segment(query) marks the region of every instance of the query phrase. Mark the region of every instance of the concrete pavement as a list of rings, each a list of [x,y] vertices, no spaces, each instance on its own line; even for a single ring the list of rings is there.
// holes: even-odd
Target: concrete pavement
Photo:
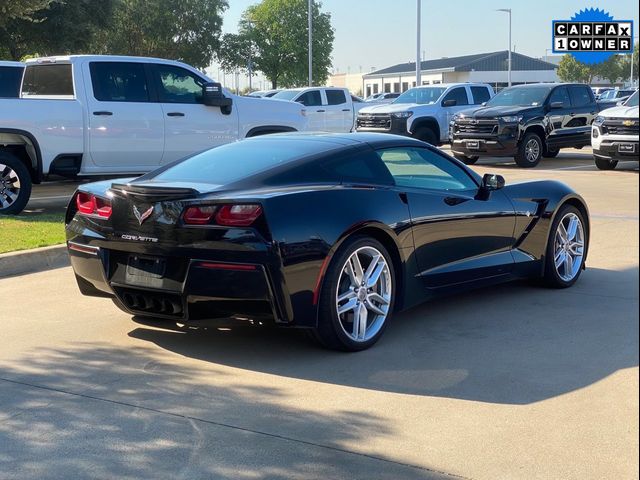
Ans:
[[[589,267],[575,287],[558,292],[523,283],[504,285],[429,303],[397,316],[378,345],[366,352],[345,355],[316,348],[299,332],[249,329],[198,331],[162,328],[136,323],[106,300],[81,297],[69,267],[0,281],[0,302],[4,307],[0,372],[0,478],[91,478],[338,479],[445,479],[459,477],[478,479],[638,479],[638,163],[610,172],[594,171],[586,161],[569,164],[580,168],[559,171],[556,161],[533,170],[520,170],[502,162],[480,161],[476,169],[504,174],[508,182],[534,178],[554,178],[569,183],[588,200],[593,222]]]

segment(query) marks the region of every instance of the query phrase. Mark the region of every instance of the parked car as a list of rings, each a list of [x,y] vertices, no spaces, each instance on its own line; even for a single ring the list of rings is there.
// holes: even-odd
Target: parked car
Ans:
[[[586,202],[568,186],[555,181],[538,181],[505,186],[502,176],[489,174],[482,177],[436,148],[414,139],[394,135],[356,134],[288,134],[260,137],[221,146],[176,162],[134,180],[108,181],[81,185],[70,202],[65,221],[68,251],[80,291],[85,295],[112,298],[117,306],[131,315],[192,326],[236,322],[307,328],[327,348],[353,351],[367,349],[380,338],[395,312],[409,308],[434,296],[520,278],[541,278],[548,287],[564,288],[575,284],[586,264],[590,232]]]
[[[360,132],[379,132],[399,134],[413,137],[434,145],[439,145],[448,141],[448,129],[450,120],[455,113],[468,108],[472,105],[479,105],[489,100],[493,95],[493,89],[488,84],[460,83],[452,83],[433,86],[422,86],[409,89],[397,98],[390,104],[374,105],[361,109],[358,115],[356,129]]]
[[[601,170],[610,170],[615,168],[620,160],[633,160],[638,161],[640,156],[639,141],[640,124],[639,119],[639,92],[635,91],[625,102],[622,106],[618,106],[604,110],[596,118],[592,127],[592,136],[591,143],[596,166]]]
[[[247,96],[253,97],[268,98],[272,97],[273,96],[277,93],[281,91],[281,89],[274,89],[270,90],[267,90],[255,91],[248,94]]]
[[[614,87],[591,87],[592,90],[596,99],[597,101],[603,93],[614,89]]]
[[[611,89],[601,94],[597,101],[600,105],[602,109],[609,108],[622,103],[633,94],[637,90],[633,89]]]
[[[337,133],[353,131],[357,111],[365,105],[363,102],[354,102],[348,89],[335,87],[305,87],[301,88],[286,89],[279,92],[271,98],[296,102],[305,106],[309,130],[314,131],[337,132]]]
[[[0,61],[0,98],[18,98],[24,69],[24,64],[20,62],[4,61]]]
[[[172,61],[151,58],[107,56],[69,56],[29,60],[26,64],[20,99],[0,99],[0,164],[4,165],[6,179],[0,198],[0,214],[15,214],[21,211],[29,199],[32,182],[37,184],[52,174],[67,176],[116,175],[148,172],[162,165],[199,151],[247,137],[271,133],[306,129],[306,118],[300,106],[266,99],[262,102],[232,94],[191,66]]]
[[[385,103],[390,103],[394,100],[400,96],[400,93],[397,92],[393,93],[382,93],[373,95],[367,98],[366,102]]]
[[[543,157],[556,157],[561,148],[569,147],[580,148],[590,144],[591,125],[599,109],[596,103],[592,90],[586,84],[533,84],[514,86],[503,90],[481,107],[461,112],[453,118],[450,131],[452,151],[456,157],[468,164],[475,163],[480,156],[514,157],[517,164],[524,168],[535,167]]]

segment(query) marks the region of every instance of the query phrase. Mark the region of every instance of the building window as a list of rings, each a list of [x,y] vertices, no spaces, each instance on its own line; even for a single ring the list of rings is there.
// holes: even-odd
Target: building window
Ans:
[[[373,93],[376,94],[379,92],[379,86],[377,83],[373,85]]]
[[[407,91],[409,87],[407,86],[409,85],[408,82],[403,82],[402,85],[402,92],[403,92]]]
[[[369,97],[372,93],[371,92],[371,86],[369,83],[366,87],[366,94],[365,98]]]
[[[384,93],[390,93],[391,91],[391,84],[389,83],[385,83],[384,86]]]
[[[400,92],[400,82],[395,82],[393,88],[393,92]]]
[[[422,80],[422,85],[429,85],[430,83],[430,81],[428,80],[424,80],[423,82]]]
[[[433,80],[433,84],[441,84],[441,80]]]
[[[416,83],[414,80],[412,83],[412,87],[416,87]]]

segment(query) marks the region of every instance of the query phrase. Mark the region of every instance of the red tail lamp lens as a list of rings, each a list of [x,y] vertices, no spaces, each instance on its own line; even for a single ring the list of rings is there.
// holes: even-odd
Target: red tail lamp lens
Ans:
[[[209,223],[213,217],[216,207],[214,206],[193,206],[186,209],[183,215],[183,219],[186,224],[195,225],[204,225]]]
[[[86,215],[95,215],[107,219],[111,218],[112,208],[110,201],[85,192],[79,192],[76,197],[76,205],[79,213]]]
[[[262,209],[260,205],[250,204],[245,205],[223,205],[218,211],[216,215],[216,223],[225,226],[249,226],[261,215]]]

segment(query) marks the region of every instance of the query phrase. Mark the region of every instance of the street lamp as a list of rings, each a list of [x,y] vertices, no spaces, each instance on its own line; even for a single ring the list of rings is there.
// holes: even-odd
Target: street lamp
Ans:
[[[509,17],[509,39],[508,62],[508,84],[509,88],[512,84],[511,77],[512,66],[511,53],[512,48],[511,43],[511,9],[497,9],[496,11],[508,13]]]
[[[634,44],[632,40],[632,47],[630,66],[630,87],[633,87],[633,69],[634,65],[633,64],[635,49],[635,42]],[[634,36],[633,40],[637,40],[638,36]]]
[[[308,83],[310,87],[313,86],[312,77],[312,8],[313,0],[308,0]]]
[[[421,61],[420,54],[421,48],[420,44],[421,22],[421,0],[417,0],[417,24],[416,47],[416,86],[419,86],[421,83]]]

